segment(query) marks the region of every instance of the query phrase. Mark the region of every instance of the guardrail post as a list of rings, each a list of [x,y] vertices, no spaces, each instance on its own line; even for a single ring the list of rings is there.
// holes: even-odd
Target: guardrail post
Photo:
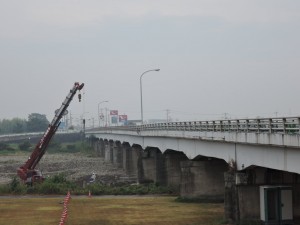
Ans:
[[[178,130],[178,122],[176,122],[175,125],[175,130]]]
[[[200,132],[203,131],[203,124],[201,120],[200,123]]]
[[[231,122],[232,121],[228,120],[228,132],[231,132],[232,127],[231,126]]]
[[[196,121],[192,122],[192,130],[195,131],[196,131],[196,122],[194,122]]]
[[[220,121],[220,132],[223,132],[223,121]]]
[[[286,118],[284,118],[282,119],[283,127],[283,133],[286,134]]]

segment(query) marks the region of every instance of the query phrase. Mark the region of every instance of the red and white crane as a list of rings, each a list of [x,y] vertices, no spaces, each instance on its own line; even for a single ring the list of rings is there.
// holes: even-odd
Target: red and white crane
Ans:
[[[55,111],[55,116],[40,140],[35,147],[27,161],[23,165],[18,168],[17,172],[19,176],[23,182],[31,185],[35,182],[39,182],[45,180],[41,172],[35,169],[37,165],[45,153],[50,141],[56,132],[60,124],[60,120],[65,114],[69,105],[77,91],[79,91],[84,87],[84,83],[79,84],[78,82],[75,82],[73,88],[72,88],[59,109]],[[78,97],[81,102],[81,94],[79,93]]]

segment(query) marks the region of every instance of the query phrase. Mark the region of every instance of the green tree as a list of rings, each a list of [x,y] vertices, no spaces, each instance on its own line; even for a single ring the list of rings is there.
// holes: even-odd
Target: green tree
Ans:
[[[26,131],[27,127],[27,121],[23,119],[15,118],[14,117],[11,121],[11,129],[12,133],[21,133]]]
[[[3,121],[2,119],[0,124],[1,128],[1,133],[4,134],[12,133],[12,130],[11,121],[7,119],[3,119]]]
[[[46,115],[37,113],[31,113],[28,117],[27,128],[29,132],[35,132],[42,131],[46,130],[49,124],[49,122],[46,117]]]

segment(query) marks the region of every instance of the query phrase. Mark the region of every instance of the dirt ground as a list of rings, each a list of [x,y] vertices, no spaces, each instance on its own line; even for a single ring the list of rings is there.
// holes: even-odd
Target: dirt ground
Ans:
[[[41,170],[45,177],[60,173],[65,173],[68,179],[75,181],[81,182],[88,181],[93,172],[96,174],[96,182],[109,183],[116,182],[121,180],[125,180],[127,179],[125,171],[121,168],[117,168],[112,164],[108,162],[105,162],[103,158],[95,157],[89,157],[84,155],[80,153],[76,153],[68,154],[70,153],[56,154],[48,154],[46,153],[43,157],[39,164],[37,169]],[[0,155],[0,184],[9,183],[13,177],[17,175],[17,169],[26,162],[28,155],[27,154],[17,155]]]

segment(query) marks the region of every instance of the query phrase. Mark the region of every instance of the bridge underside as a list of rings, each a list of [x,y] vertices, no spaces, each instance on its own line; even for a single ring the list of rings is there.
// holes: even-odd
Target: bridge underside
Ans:
[[[199,155],[210,157],[213,157],[225,160],[227,162],[234,161],[236,164],[237,170],[242,170],[251,166],[260,166],[295,173],[300,173],[300,163],[299,165],[300,158],[299,149],[291,147],[281,147],[268,145],[254,144],[249,145],[247,144],[207,140],[191,139],[171,137],[166,137],[138,136],[113,134],[104,134],[94,135],[99,138],[110,140],[117,140],[121,142],[127,142],[132,145],[135,144],[142,146],[143,148],[150,147],[155,147],[160,149],[163,153],[168,149],[170,149],[182,152],[191,160]]]
[[[232,143],[226,143],[176,138],[148,137],[140,138],[129,136],[109,135],[110,136],[100,135],[92,140],[96,153],[119,167],[123,167],[131,177],[135,177],[139,183],[154,182],[174,187],[183,198],[196,198],[202,201],[225,202],[225,217],[234,220],[261,220],[261,201],[261,188],[266,187],[275,190],[283,188],[291,190],[292,201],[286,204],[292,215],[294,222],[300,220],[300,199],[298,195],[300,188],[300,176],[297,172],[296,158],[298,149],[256,145],[250,146]],[[271,203],[277,207],[282,204],[269,198],[270,203],[266,202],[266,205]],[[274,213],[275,222],[279,220]],[[284,222],[291,222],[287,218]]]

